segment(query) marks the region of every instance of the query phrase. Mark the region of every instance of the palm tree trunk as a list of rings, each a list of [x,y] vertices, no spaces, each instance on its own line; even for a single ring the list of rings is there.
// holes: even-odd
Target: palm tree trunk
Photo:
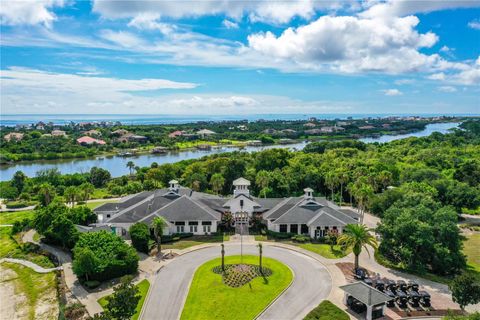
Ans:
[[[359,267],[359,255],[355,255],[355,272]]]

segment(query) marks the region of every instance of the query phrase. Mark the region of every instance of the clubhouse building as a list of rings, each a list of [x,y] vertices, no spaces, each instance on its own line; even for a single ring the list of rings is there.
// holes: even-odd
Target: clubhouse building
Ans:
[[[341,208],[324,198],[314,197],[312,189],[308,188],[304,189],[304,195],[299,197],[277,198],[255,198],[249,192],[250,182],[242,177],[233,182],[234,190],[232,197],[224,197],[198,192],[183,187],[175,180],[170,181],[169,188],[147,191],[125,197],[119,203],[107,203],[98,207],[94,210],[98,218],[96,226],[108,226],[119,235],[126,236],[128,228],[133,224],[139,222],[151,224],[155,217],[163,217],[169,225],[164,234],[182,233],[188,232],[198,235],[215,233],[224,215],[231,214],[232,218],[232,225],[238,230],[247,230],[252,217],[261,218],[269,230],[277,232],[287,232],[307,235],[313,238],[323,237],[329,232],[341,233],[346,225],[358,223],[359,215],[351,210]]]

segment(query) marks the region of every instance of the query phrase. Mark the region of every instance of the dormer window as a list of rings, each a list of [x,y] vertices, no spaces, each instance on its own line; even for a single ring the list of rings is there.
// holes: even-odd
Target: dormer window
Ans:
[[[244,205],[244,201],[242,198],[240,201],[240,206],[242,209]]]

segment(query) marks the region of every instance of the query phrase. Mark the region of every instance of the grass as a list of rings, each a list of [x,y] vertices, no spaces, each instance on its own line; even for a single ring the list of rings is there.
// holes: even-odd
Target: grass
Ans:
[[[200,266],[195,273],[181,317],[182,320],[209,319],[249,320],[254,318],[276,297],[290,284],[293,278],[293,274],[289,268],[283,264],[273,259],[267,258],[263,258],[263,265],[269,268],[273,271],[272,275],[266,279],[257,277],[247,284],[238,288],[233,288],[223,284],[221,275],[213,273],[212,268],[221,264],[221,258],[217,258],[206,263]],[[224,258],[226,264],[231,264],[240,263],[240,256],[228,256]],[[243,256],[243,263],[258,264],[258,257],[254,256]]]
[[[334,245],[332,250],[331,246],[327,244],[317,243],[310,243],[312,242],[304,243],[300,243],[289,240],[276,240],[272,239],[265,235],[255,235],[255,241],[275,241],[287,244],[296,246],[315,253],[320,255],[328,259],[334,259],[343,258],[351,252],[351,249],[349,249],[342,251],[341,247],[337,245]]]
[[[141,296],[137,306],[135,315],[130,319],[135,320],[137,320],[140,315],[143,305],[147,295],[150,285],[149,281],[145,279],[141,281],[136,285],[139,289],[139,292]],[[104,308],[107,304],[107,297],[109,296],[104,296],[98,300],[98,303]]]
[[[0,212],[0,225],[6,225],[15,223],[16,221],[20,221],[26,218],[33,218],[34,216],[34,211],[32,210],[23,210],[25,211],[5,212]]]
[[[35,311],[37,306],[37,302],[49,294],[49,290],[56,290],[56,284],[55,273],[52,272],[45,274],[36,273],[29,268],[17,264],[9,263],[4,263],[1,265],[16,272],[16,277],[5,281],[13,281],[15,288],[15,295],[25,295],[26,299],[25,298],[28,310],[28,319],[35,319]],[[56,298],[56,293],[51,296]],[[53,301],[48,301],[49,305]],[[57,316],[57,314],[53,314],[52,316]]]
[[[467,235],[467,239],[464,243],[464,252],[467,257],[467,262],[470,268],[480,273],[480,253],[479,249],[480,245],[480,233],[475,233],[468,236]]]
[[[167,249],[176,249],[180,250],[188,248],[194,246],[206,243],[218,243],[224,241],[228,241],[230,237],[226,235],[224,239],[222,235],[212,235],[210,236],[195,236],[188,238],[181,239],[177,241],[169,243],[162,244],[162,250]]]
[[[324,300],[314,309],[308,313],[304,320],[333,320],[331,319],[340,320],[349,320],[350,318],[348,314],[339,308],[331,302],[327,300]]]
[[[119,202],[116,200],[109,200],[107,199],[103,201],[93,202],[88,202],[85,204],[83,205],[93,210],[94,209],[106,203],[112,203]]]

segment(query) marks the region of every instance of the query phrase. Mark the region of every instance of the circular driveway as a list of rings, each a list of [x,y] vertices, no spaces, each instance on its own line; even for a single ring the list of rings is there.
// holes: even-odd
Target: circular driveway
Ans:
[[[263,256],[278,260],[290,267],[294,274],[293,284],[257,319],[286,320],[301,319],[329,295],[332,285],[332,280],[325,266],[316,260],[298,252],[282,248],[265,245],[263,249]],[[166,320],[175,320],[179,319],[188,291],[190,283],[198,266],[212,259],[220,257],[220,244],[218,246],[197,250],[175,258],[158,273],[153,283],[145,305],[142,319],[147,320],[159,319]],[[225,243],[226,256],[240,254],[240,245]],[[244,254],[258,255],[258,248],[252,244],[244,244],[243,249]]]

